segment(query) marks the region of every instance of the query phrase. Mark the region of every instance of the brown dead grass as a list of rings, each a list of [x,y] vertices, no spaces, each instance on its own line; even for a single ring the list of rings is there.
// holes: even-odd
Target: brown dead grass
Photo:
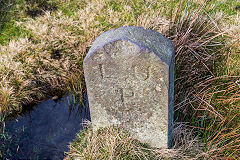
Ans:
[[[139,24],[143,23],[134,15],[134,3],[130,1],[119,1],[122,6],[121,10],[114,10],[114,4],[110,7],[111,3],[107,1],[99,0],[88,1],[85,7],[79,9],[70,16],[65,15],[61,10],[54,13],[47,12],[42,16],[32,19],[28,19],[24,22],[18,22],[18,26],[30,31],[34,36],[30,38],[24,38],[17,40],[13,40],[7,45],[0,47],[0,66],[1,70],[0,75],[0,91],[2,99],[0,102],[0,112],[7,111],[18,110],[21,105],[31,103],[36,103],[43,99],[56,94],[63,94],[73,89],[75,91],[81,94],[84,88],[78,87],[72,82],[77,82],[80,86],[84,86],[82,64],[83,59],[91,44],[96,37],[108,29],[123,26],[135,25],[138,20]],[[153,1],[149,1],[146,6],[144,6],[140,17],[147,13],[148,16],[158,16],[151,7]],[[149,24],[160,20],[159,16],[158,19],[148,20]]]
[[[68,157],[70,159],[93,159],[91,160],[100,159],[146,159],[144,160],[153,159],[161,159],[165,157],[174,158],[180,158],[182,154],[177,151],[179,150],[169,149],[152,149],[145,144],[140,143],[140,142],[132,137],[127,131],[120,127],[108,127],[97,131],[93,131],[91,127],[87,127],[89,128],[83,132],[79,133],[77,137],[73,143],[69,146],[70,150]]]

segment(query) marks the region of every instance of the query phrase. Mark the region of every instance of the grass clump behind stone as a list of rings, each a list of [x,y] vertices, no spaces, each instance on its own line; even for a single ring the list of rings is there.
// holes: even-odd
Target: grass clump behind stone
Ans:
[[[201,152],[196,154],[194,158],[204,158],[202,159],[226,157],[227,158],[231,157],[236,158],[239,154],[239,149],[240,139],[238,138],[240,134],[239,129],[239,120],[240,88],[236,82],[240,79],[239,74],[233,74],[228,71],[229,63],[229,57],[231,57],[227,51],[228,49],[233,47],[234,44],[239,43],[239,38],[229,39],[232,34],[230,27],[225,30],[221,27],[222,19],[218,17],[218,14],[213,14],[213,5],[212,1],[204,1],[194,4],[189,1],[182,0],[172,18],[172,26],[169,38],[172,40],[176,47],[175,64],[176,68],[175,85],[175,113],[176,123],[181,122],[185,122],[187,126],[193,129],[192,134],[200,138],[198,142]]]

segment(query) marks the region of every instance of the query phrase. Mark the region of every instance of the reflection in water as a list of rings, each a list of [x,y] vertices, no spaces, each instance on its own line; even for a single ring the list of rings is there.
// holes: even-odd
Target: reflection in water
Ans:
[[[84,104],[73,104],[73,96],[68,96],[63,98],[56,102],[52,100],[50,100],[43,102],[39,105],[30,113],[25,113],[21,115],[16,119],[11,121],[6,121],[5,133],[0,132],[1,137],[0,138],[0,149],[3,159],[47,159],[56,160],[64,158],[64,152],[68,151],[67,145],[74,139],[76,135],[82,128],[82,123],[84,119],[90,120],[90,115],[86,95],[83,100]],[[1,131],[2,130],[2,126],[0,126]]]

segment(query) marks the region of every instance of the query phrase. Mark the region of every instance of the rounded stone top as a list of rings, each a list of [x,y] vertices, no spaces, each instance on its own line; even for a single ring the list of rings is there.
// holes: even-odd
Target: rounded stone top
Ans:
[[[169,66],[171,62],[174,58],[174,47],[173,43],[161,34],[155,31],[147,29],[145,29],[142,27],[133,26],[129,26],[127,27],[121,27],[117,29],[113,30],[110,30],[102,34],[94,41],[92,46],[89,51],[87,56],[93,52],[98,48],[101,47],[110,42],[122,39],[124,40],[128,40],[134,43],[135,43],[141,47],[146,48],[153,52],[164,62]]]

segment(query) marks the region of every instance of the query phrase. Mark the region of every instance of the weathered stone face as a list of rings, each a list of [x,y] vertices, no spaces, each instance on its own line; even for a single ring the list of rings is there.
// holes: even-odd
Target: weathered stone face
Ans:
[[[119,125],[123,126],[136,136],[140,141],[148,143],[154,147],[162,147],[167,148],[170,144],[172,138],[173,108],[173,47],[171,43],[158,33],[138,27],[123,27],[117,30],[118,33],[111,32],[107,32],[98,38],[94,43],[84,61],[84,71],[86,82],[92,122],[95,129],[112,125]],[[159,40],[155,49],[151,49],[149,45],[140,42],[138,36],[144,33],[140,39],[148,40],[149,33],[155,34],[155,43],[157,37]],[[167,45],[172,48],[168,50],[160,49],[161,45]],[[136,30],[141,31],[141,34],[134,35]],[[168,53],[161,53],[155,54],[156,50],[159,51]],[[112,35],[115,39],[111,37]]]

